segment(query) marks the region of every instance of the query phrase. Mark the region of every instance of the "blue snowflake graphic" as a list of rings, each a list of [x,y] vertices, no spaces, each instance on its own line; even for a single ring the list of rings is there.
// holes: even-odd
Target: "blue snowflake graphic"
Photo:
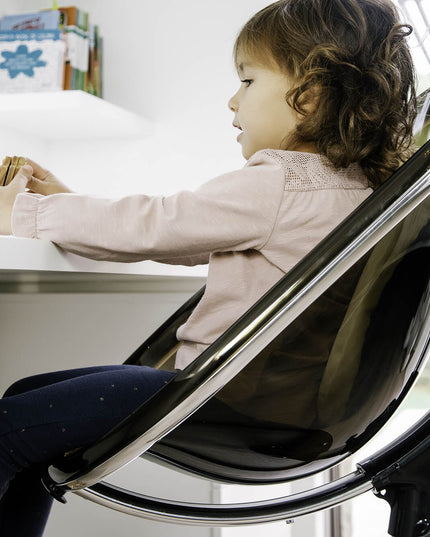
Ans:
[[[29,52],[26,45],[19,45],[16,50],[16,52],[4,51],[0,54],[5,58],[4,62],[0,64],[0,69],[7,69],[9,73],[10,78],[16,78],[20,72],[29,77],[34,77],[34,67],[42,67],[46,66],[46,62],[39,59],[43,51],[39,49]]]

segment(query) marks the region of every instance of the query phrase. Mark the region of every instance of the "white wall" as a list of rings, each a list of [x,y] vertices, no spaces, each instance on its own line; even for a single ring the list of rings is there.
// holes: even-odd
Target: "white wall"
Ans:
[[[192,188],[221,173],[242,167],[244,163],[232,124],[233,114],[227,108],[228,99],[236,90],[238,80],[234,71],[231,51],[235,36],[241,26],[252,13],[267,4],[266,0],[221,0],[213,3],[203,0],[164,0],[124,0],[120,2],[112,0],[80,0],[75,4],[90,12],[93,22],[98,23],[104,39],[104,87],[106,100],[143,115],[154,121],[154,135],[146,139],[100,145],[54,143],[48,148],[35,147],[29,154],[41,160],[76,190],[87,192],[97,190],[108,195],[120,195],[137,191],[151,193],[168,193],[184,188]],[[51,6],[51,0],[3,0],[0,9],[2,13],[33,10]],[[135,173],[138,167],[145,173]]]
[[[77,191],[117,197],[128,193],[168,194],[184,188],[193,188],[218,174],[242,167],[244,163],[232,124],[233,115],[227,108],[228,98],[235,92],[238,81],[232,61],[232,46],[236,35],[242,24],[256,11],[268,4],[268,0],[220,0],[213,2],[206,0],[163,0],[78,0],[75,5],[90,12],[92,21],[99,24],[104,40],[104,87],[106,100],[149,118],[154,122],[154,135],[143,139],[86,144],[57,142],[41,146],[37,139],[31,144],[16,142],[13,135],[5,139],[0,130],[0,141],[3,151],[11,147],[40,160]],[[51,7],[52,0],[1,0],[0,14]]]

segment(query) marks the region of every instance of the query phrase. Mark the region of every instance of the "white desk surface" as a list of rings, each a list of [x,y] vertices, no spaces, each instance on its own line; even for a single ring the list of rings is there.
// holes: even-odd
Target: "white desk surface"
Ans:
[[[45,288],[53,291],[53,284],[58,291],[62,290],[71,291],[77,290],[94,292],[148,290],[148,284],[157,282],[157,286],[164,285],[167,290],[187,286],[195,287],[203,283],[207,274],[207,266],[186,267],[145,261],[136,263],[120,263],[91,260],[62,250],[51,242],[6,236],[0,236],[0,292],[41,292]]]

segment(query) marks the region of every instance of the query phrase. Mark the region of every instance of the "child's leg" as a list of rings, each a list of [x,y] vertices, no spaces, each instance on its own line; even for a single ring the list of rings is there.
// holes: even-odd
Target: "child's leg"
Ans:
[[[0,501],[0,535],[6,537],[16,537],[20,536],[37,537],[42,537],[52,506],[53,498],[47,493],[42,484],[41,480],[39,467],[32,467],[19,472],[11,482],[9,488]]]
[[[42,533],[52,501],[40,484],[40,477],[36,467],[40,464],[46,464],[55,457],[66,451],[92,442],[123,419],[173,377],[174,373],[136,366],[108,366],[106,367],[67,371],[31,377],[14,384],[0,401],[0,495],[5,494],[0,504],[0,536],[5,537],[23,535],[27,537],[39,537]]]
[[[42,536],[51,508],[53,500],[43,487],[41,480],[41,470],[37,465],[20,471],[10,482],[6,493],[0,501],[0,534],[9,535],[30,535],[34,537]],[[102,368],[85,368],[41,374],[22,379],[14,383],[5,393],[3,397],[9,397],[71,378],[102,370]],[[112,371],[122,366],[108,366]],[[26,516],[22,516],[25,510]]]
[[[39,374],[20,379],[12,384],[6,391],[2,397],[8,397],[30,391],[31,390],[40,388],[66,380],[77,377],[97,372],[112,371],[123,369],[125,365],[109,365],[105,366],[98,366],[56,371]]]

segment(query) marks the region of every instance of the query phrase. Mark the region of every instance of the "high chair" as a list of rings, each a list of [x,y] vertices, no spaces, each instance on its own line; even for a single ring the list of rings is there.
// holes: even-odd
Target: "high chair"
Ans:
[[[95,444],[53,462],[42,479],[53,496],[64,502],[64,492],[71,491],[107,507],[155,520],[212,526],[251,524],[287,519],[335,506],[370,489],[391,504],[390,534],[399,537],[430,535],[430,412],[386,448],[358,464],[355,472],[303,493],[262,501],[228,505],[188,503],[149,497],[103,482],[103,478],[142,454],[170,467],[222,482],[255,484],[288,482],[334,467],[369,441],[394,413],[415,382],[430,350],[430,142],[426,142],[407,162],[213,344],[149,400]],[[176,332],[203,295],[201,289],[130,356],[126,363],[168,368],[177,347]],[[428,126],[427,103],[419,130],[423,137]]]

